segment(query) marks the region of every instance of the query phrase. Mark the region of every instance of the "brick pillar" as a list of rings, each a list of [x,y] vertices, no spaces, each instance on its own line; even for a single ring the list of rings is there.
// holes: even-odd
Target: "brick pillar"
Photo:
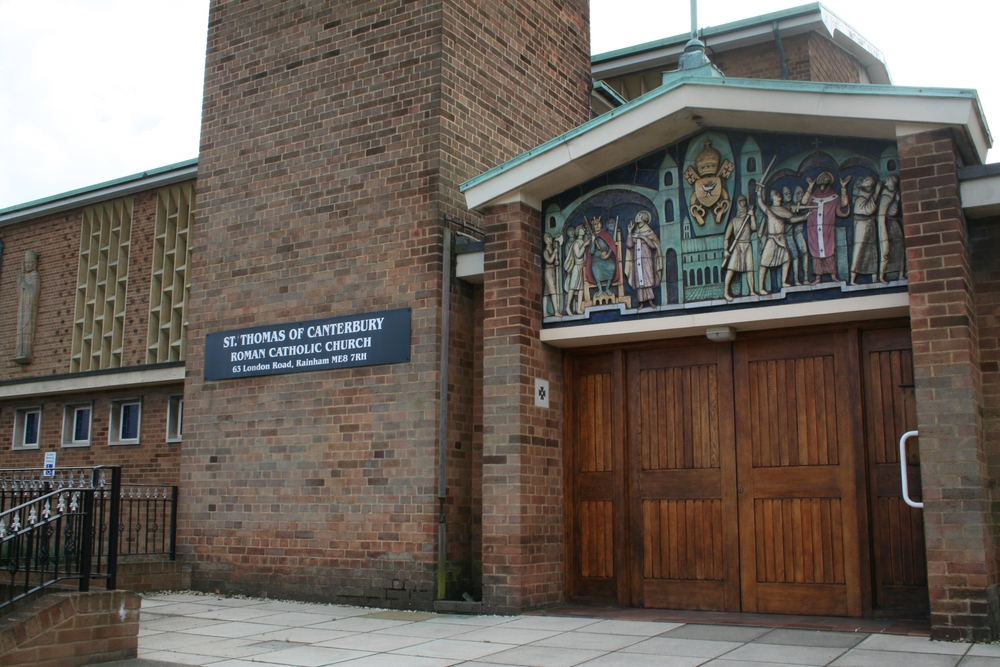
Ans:
[[[510,613],[557,604],[564,599],[563,505],[561,415],[562,353],[541,343],[541,220],[539,212],[518,203],[494,207],[485,211],[486,237],[485,252],[483,345],[483,610],[492,613]],[[545,409],[534,406],[534,378],[547,379],[550,384],[550,407]]]
[[[959,198],[956,147],[950,131],[944,130],[900,137],[899,144],[901,181],[909,281],[910,310],[913,344],[932,630],[932,638],[954,640],[989,640],[996,636],[998,611],[996,562],[993,543],[982,414],[982,398],[978,337],[968,236]]]

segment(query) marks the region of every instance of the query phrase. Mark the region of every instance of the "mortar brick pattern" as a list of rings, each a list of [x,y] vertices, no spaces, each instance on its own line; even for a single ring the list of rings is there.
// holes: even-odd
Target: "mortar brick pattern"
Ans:
[[[496,614],[554,605],[562,601],[565,560],[563,548],[562,352],[540,343],[537,333],[541,328],[540,214],[521,203],[489,208],[485,216],[487,235],[485,254],[483,408],[483,609]],[[537,376],[550,381],[550,409],[534,407],[534,380]]]
[[[35,667],[70,667],[133,658],[137,655],[140,598],[134,593],[121,591],[82,593],[50,593],[5,616],[0,623],[0,651],[6,667],[30,666]]]
[[[442,221],[446,213],[468,218],[457,184],[586,120],[589,66],[585,2],[545,5],[511,0],[492,4],[418,1],[342,4],[216,1],[211,9],[189,327],[185,443],[181,464],[182,501],[179,528],[196,587],[427,609],[432,599],[437,515],[436,465]],[[393,308],[413,308],[410,364],[220,382],[202,382],[204,334],[247,325]],[[449,421],[463,438],[472,421],[466,387],[454,388]],[[452,347],[452,378],[467,382],[474,352],[463,334]],[[457,325],[470,317],[470,295],[457,286],[452,295]],[[458,509],[448,520],[455,532],[470,531],[471,517]],[[457,485],[454,499],[469,497],[471,485]],[[456,475],[465,463],[451,450]]]
[[[925,529],[933,636],[940,639],[988,640],[996,637],[998,620],[997,563],[990,519],[987,456],[984,448],[983,389],[969,238],[958,195],[958,153],[949,130],[903,136],[899,141],[900,173],[909,280],[910,311],[920,442]]]
[[[176,484],[179,474],[181,442],[166,443],[167,398],[183,393],[183,386],[177,386],[150,387],[81,394],[71,394],[6,401],[0,407],[0,468],[42,468],[45,452],[56,452],[59,467],[118,465],[123,467],[123,482],[131,484]],[[108,434],[112,400],[137,397],[142,397],[140,445],[108,445]],[[62,447],[64,407],[69,404],[92,402],[91,445],[82,447]],[[13,450],[11,446],[15,414],[18,408],[41,405],[42,411],[39,449]]]

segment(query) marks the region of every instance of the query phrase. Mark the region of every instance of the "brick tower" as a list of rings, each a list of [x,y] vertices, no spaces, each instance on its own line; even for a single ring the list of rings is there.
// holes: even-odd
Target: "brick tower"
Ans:
[[[589,4],[584,0],[539,3],[534,0],[402,0],[343,3],[213,0],[210,17],[192,277],[179,540],[196,588],[427,609],[435,598],[438,508],[437,487],[444,228],[457,220],[478,224],[458,192],[458,184],[589,119]],[[222,330],[411,307],[411,361],[400,364],[215,381],[204,381],[205,335]],[[482,290],[455,281],[452,291],[449,456],[468,458],[483,435],[476,430],[475,360],[474,314],[482,305]],[[472,484],[453,473],[448,509],[452,532],[471,533]],[[489,607],[523,606],[513,588]]]

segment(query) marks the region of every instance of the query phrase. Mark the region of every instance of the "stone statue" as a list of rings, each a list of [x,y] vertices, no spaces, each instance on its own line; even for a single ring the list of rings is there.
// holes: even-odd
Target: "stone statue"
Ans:
[[[650,226],[651,218],[649,211],[640,210],[628,224],[628,233],[626,241],[626,249],[625,272],[630,284],[637,291],[638,309],[642,309],[645,302],[651,308],[655,307],[656,288],[661,284],[662,268],[660,261],[660,241]]]
[[[544,265],[544,290],[543,301],[548,301],[554,316],[562,316],[560,304],[561,298],[561,293],[559,277],[560,261],[560,252],[564,239],[561,235],[554,239],[550,233],[545,233],[543,238],[545,246],[543,253]]]
[[[611,234],[604,226],[601,216],[597,215],[588,221],[584,215],[585,225],[588,230],[589,244],[589,253],[586,270],[588,282],[596,285],[597,289],[594,299],[598,299],[603,295],[614,299],[611,287],[619,279],[618,272],[619,261],[615,241]],[[616,229],[618,218],[608,221],[609,229]]]
[[[781,192],[774,190],[769,190],[772,201],[771,205],[766,204],[763,183],[757,183],[757,204],[764,219],[758,233],[762,240],[758,285],[759,293],[764,291],[765,278],[771,268],[780,268],[782,279],[781,286],[786,287],[790,286],[791,258],[787,243],[786,232],[786,224],[804,221],[808,214],[797,215],[782,205],[783,199]],[[774,292],[781,288],[772,281],[769,291]]]
[[[851,273],[851,284],[857,284],[858,275],[872,275],[874,281],[878,279],[883,258],[880,250],[878,230],[876,221],[883,184],[870,176],[864,176],[858,183],[854,193],[854,240]]]
[[[746,275],[750,293],[760,295],[754,284],[754,258],[751,245],[752,233],[758,230],[755,212],[749,208],[746,196],[742,194],[738,196],[736,210],[726,229],[724,239],[726,249],[723,267],[725,273],[724,294],[727,301],[732,301],[731,284],[735,274]]]
[[[882,255],[880,267],[880,282],[885,283],[889,282],[888,274],[895,274],[896,281],[905,277],[905,250],[903,238],[899,184],[899,177],[891,174],[885,181],[879,202],[878,219],[880,248]]]
[[[37,270],[38,254],[32,250],[27,250],[17,282],[19,295],[15,354],[13,359],[16,363],[25,364],[31,363],[33,356],[33,341],[36,325],[40,287],[40,276]]]
[[[829,172],[822,172],[816,179],[806,178],[808,185],[802,199],[801,206],[809,209],[807,224],[807,241],[814,277],[813,284],[821,282],[823,276],[828,275],[835,281],[840,280],[837,270],[836,241],[836,219],[850,216],[850,206],[847,187],[853,177],[849,175],[840,179],[841,191],[839,196],[833,188],[834,176]]]
[[[791,220],[786,228],[786,240],[791,257],[792,282],[801,285],[809,283],[809,256],[805,230],[805,218],[797,218],[798,222]],[[782,191],[783,205],[791,211],[797,214],[803,210],[802,201],[804,194],[803,188],[797,184],[793,195],[789,187],[784,187]],[[800,274],[800,265],[803,269]]]
[[[585,270],[588,244],[586,240],[587,231],[585,225],[581,225],[567,232],[567,237],[572,239],[568,245],[566,255],[563,261],[563,267],[566,275],[564,283],[566,297],[565,314],[570,315],[584,313]]]

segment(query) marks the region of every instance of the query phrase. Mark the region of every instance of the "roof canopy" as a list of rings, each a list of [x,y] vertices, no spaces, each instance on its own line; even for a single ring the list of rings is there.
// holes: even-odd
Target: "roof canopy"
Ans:
[[[706,77],[693,73],[673,72],[665,85],[482,174],[460,186],[470,208],[479,210],[491,205],[521,201],[539,210],[543,200],[612,169],[709,127],[786,132],[894,140],[899,137],[939,128],[952,128],[966,164],[981,164],[992,141],[976,91],[964,90]]]

